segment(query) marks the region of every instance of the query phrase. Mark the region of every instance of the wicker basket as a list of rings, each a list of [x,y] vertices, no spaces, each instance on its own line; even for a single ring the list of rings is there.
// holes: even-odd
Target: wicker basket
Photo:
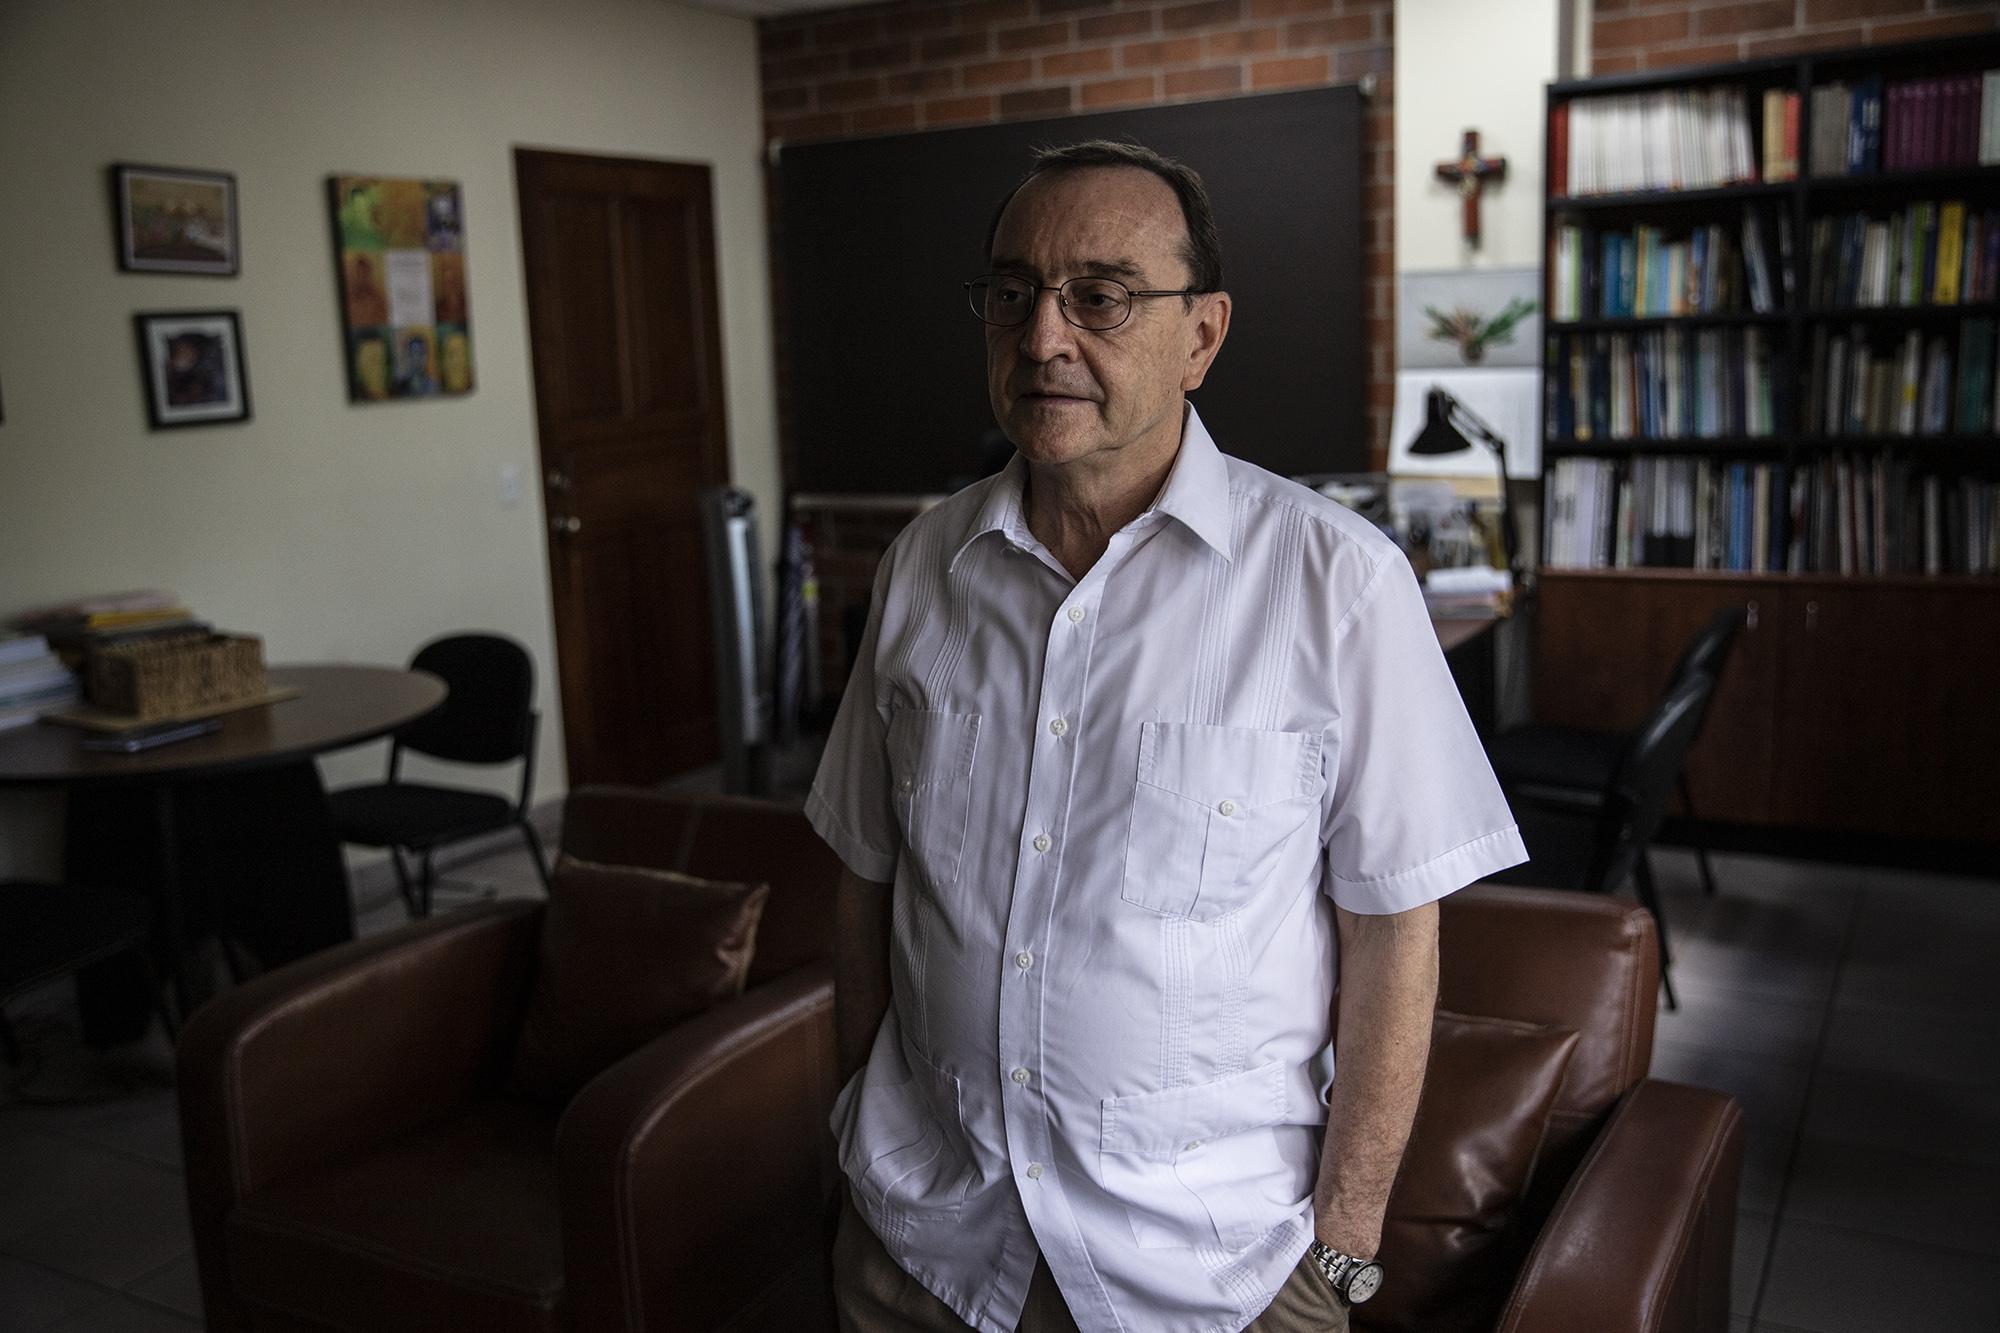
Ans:
[[[263,695],[268,689],[261,641],[258,637],[202,634],[147,640],[93,650],[87,661],[87,689],[91,704],[144,721],[170,717],[218,704]]]

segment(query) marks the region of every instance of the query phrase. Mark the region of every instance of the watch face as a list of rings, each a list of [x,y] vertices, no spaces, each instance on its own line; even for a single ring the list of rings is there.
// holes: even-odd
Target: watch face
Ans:
[[[1369,1262],[1356,1270],[1349,1282],[1346,1295],[1349,1303],[1358,1304],[1367,1301],[1379,1290],[1384,1274],[1383,1266]]]

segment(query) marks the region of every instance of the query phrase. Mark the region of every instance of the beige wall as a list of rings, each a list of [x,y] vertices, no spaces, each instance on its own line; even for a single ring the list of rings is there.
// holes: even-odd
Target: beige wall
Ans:
[[[265,635],[271,660],[402,661],[422,639],[453,628],[495,628],[527,643],[539,664],[545,725],[540,794],[562,790],[562,764],[511,149],[523,145],[706,162],[712,164],[733,478],[777,512],[755,32],[749,22],[654,0],[348,0],[340,5],[293,0],[5,0],[0,9],[0,392],[0,608],[124,587],[168,587],[221,626]],[[477,390],[464,399],[352,406],[347,401],[323,181],[336,171],[450,177],[463,183]],[[117,272],[104,168],[119,160],[228,170],[238,177],[244,266],[233,280]],[[150,433],[146,428],[131,316],[136,310],[237,307],[241,310],[254,415],[249,424]],[[0,873],[45,859],[47,805],[0,797]],[[378,750],[329,760],[336,783],[379,770]],[[519,466],[528,494],[516,509],[500,504],[500,468]]]

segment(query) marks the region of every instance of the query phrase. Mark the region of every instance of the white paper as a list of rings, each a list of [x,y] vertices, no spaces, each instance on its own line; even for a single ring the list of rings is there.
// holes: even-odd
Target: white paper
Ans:
[[[1540,474],[1538,409],[1542,374],[1539,368],[1483,368],[1398,371],[1392,422],[1389,472],[1399,475],[1494,478],[1497,470],[1490,450],[1475,438],[1471,449],[1448,455],[1422,456],[1410,454],[1409,447],[1424,427],[1427,392],[1433,384],[1451,393],[1505,441],[1508,476],[1518,479],[1533,479]]]

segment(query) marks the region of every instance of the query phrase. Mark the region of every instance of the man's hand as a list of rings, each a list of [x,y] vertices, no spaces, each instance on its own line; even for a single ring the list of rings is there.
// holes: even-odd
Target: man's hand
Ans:
[[[864,880],[843,868],[836,893],[835,998],[838,1070],[843,1085],[865,1063],[891,999],[890,956],[892,885]]]
[[[1437,905],[1433,902],[1398,914],[1366,916],[1335,907],[1340,949],[1335,1075],[1314,1203],[1317,1235],[1327,1246],[1364,1259],[1377,1254],[1387,1201],[1406,1146],[1425,1075],[1438,982]]]

